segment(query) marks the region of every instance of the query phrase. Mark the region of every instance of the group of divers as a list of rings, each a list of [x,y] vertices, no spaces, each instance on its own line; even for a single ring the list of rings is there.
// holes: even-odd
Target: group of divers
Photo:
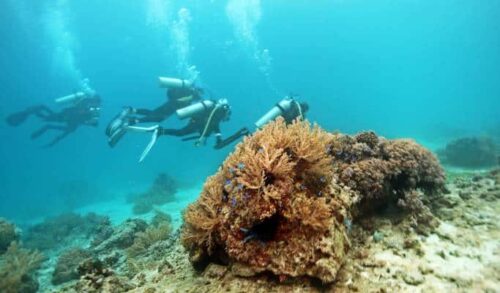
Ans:
[[[159,77],[160,87],[166,88],[166,102],[154,109],[126,107],[107,125],[105,133],[110,147],[115,147],[127,132],[139,132],[151,134],[151,140],[140,157],[140,161],[143,161],[160,136],[172,136],[181,137],[182,141],[189,141],[194,140],[196,146],[205,145],[206,139],[213,135],[216,141],[214,148],[220,149],[252,132],[246,127],[241,128],[233,134],[223,138],[220,129],[220,124],[230,120],[231,114],[231,107],[227,99],[220,99],[204,98],[204,90],[196,86],[194,81],[167,77]],[[72,133],[81,126],[87,125],[97,127],[101,110],[101,97],[89,87],[84,87],[81,91],[56,99],[56,103],[66,105],[61,111],[55,111],[44,105],[38,105],[29,107],[22,111],[9,115],[6,120],[9,125],[14,126],[21,125],[30,116],[36,116],[45,124],[30,135],[33,140],[52,130],[60,132],[47,146],[51,147]],[[308,104],[304,102],[299,102],[297,96],[288,95],[276,104],[255,123],[257,130],[279,116],[283,117],[286,123],[290,123],[296,119],[303,119],[309,108]],[[187,124],[180,129],[164,128],[159,124],[175,113],[180,120],[188,120]]]

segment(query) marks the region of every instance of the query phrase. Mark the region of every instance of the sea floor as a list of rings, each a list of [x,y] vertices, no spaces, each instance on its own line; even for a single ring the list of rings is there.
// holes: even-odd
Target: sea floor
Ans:
[[[315,280],[291,278],[280,279],[266,274],[244,277],[237,277],[245,274],[242,268],[211,264],[202,272],[196,271],[190,264],[187,253],[179,242],[179,230],[182,222],[181,213],[186,206],[197,198],[202,185],[176,193],[176,201],[157,208],[170,215],[175,231],[168,240],[161,241],[146,249],[139,259],[132,261],[125,259],[119,248],[100,252],[99,258],[108,259],[115,255],[122,255],[104,273],[54,286],[50,282],[57,257],[57,252],[50,256],[38,274],[41,292],[338,292],[500,292],[500,186],[497,178],[486,172],[452,173],[447,186],[448,192],[432,205],[432,211],[439,220],[437,228],[417,233],[409,221],[399,214],[384,214],[354,223],[351,234],[352,248],[334,284],[324,285]],[[127,219],[134,218],[131,206],[124,201],[116,200],[85,207],[78,212],[83,213],[93,212],[109,216],[113,225],[120,227],[127,224]],[[153,212],[140,217],[149,221],[153,216]]]

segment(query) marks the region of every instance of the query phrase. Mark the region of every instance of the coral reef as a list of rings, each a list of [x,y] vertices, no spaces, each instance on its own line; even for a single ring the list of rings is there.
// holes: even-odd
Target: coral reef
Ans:
[[[465,137],[467,138],[462,138],[449,142],[443,150],[438,151],[438,154],[443,163],[459,167],[472,168],[491,167],[499,164],[499,151],[498,147],[492,139],[487,137]]]
[[[110,226],[110,222],[108,217],[101,216],[91,213],[83,216],[73,213],[69,213],[46,219],[44,222],[35,225],[29,228],[23,240],[25,245],[30,248],[34,248],[42,250],[52,249],[63,245],[67,242],[73,241],[75,237],[80,237],[87,238]]]
[[[76,279],[80,277],[78,270],[80,263],[87,259],[92,257],[92,253],[87,250],[79,248],[72,248],[62,253],[59,257],[56,264],[52,277],[52,284],[56,285]]]
[[[405,139],[391,140],[377,137],[374,132],[363,132],[353,137],[341,134],[334,134],[331,144],[330,153],[334,159],[335,180],[342,186],[347,186],[356,193],[361,202],[357,208],[366,213],[367,209],[375,209],[405,197],[405,193],[410,190],[421,189],[429,194],[437,193],[442,190],[445,182],[444,172],[433,154],[413,141]]]
[[[202,266],[207,261],[214,260],[235,264],[245,268],[246,276],[269,270],[283,281],[288,277],[308,276],[317,278],[326,283],[334,281],[350,246],[348,234],[352,219],[368,207],[373,206],[403,197],[405,192],[418,188],[432,192],[440,189],[444,183],[444,173],[433,155],[412,141],[402,140],[390,141],[378,138],[374,133],[363,133],[355,137],[325,132],[317,126],[311,127],[308,122],[296,122],[287,126],[282,119],[278,119],[253,135],[245,139],[225,161],[217,173],[208,179],[198,200],[187,208],[184,215],[185,225],[182,232],[182,242],[190,253],[190,259],[195,266]]]
[[[16,242],[12,242],[5,253],[0,258],[0,292],[8,293],[27,292],[37,292],[39,286],[37,280],[33,277],[34,273],[40,266],[44,258],[42,254],[37,251],[33,251],[21,248]]]
[[[133,210],[134,214],[144,214],[149,212],[153,209],[155,205],[161,205],[175,200],[174,196],[177,190],[177,184],[175,180],[171,177],[164,173],[162,173],[157,176],[152,186],[147,192],[136,195],[131,198],[133,205]]]
[[[15,225],[9,222],[5,219],[4,218],[0,218],[0,255],[6,251],[11,243],[18,240],[19,236],[16,232],[16,228]]]
[[[134,258],[146,252],[149,247],[160,241],[166,240],[171,234],[172,230],[171,223],[171,219],[165,214],[161,213],[157,213],[151,224],[145,231],[136,233],[134,241],[132,245],[126,249],[126,253],[129,258]]]

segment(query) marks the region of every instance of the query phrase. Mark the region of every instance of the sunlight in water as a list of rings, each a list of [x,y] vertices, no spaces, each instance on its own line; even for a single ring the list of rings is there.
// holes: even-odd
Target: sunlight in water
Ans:
[[[171,13],[172,7],[171,9],[172,4],[170,0],[147,0],[147,9],[146,22],[148,26],[158,29],[162,29],[168,27],[171,20]]]
[[[190,64],[190,56],[191,48],[189,30],[189,25],[192,20],[190,11],[186,8],[181,8],[177,14],[177,19],[172,22],[171,31],[171,48],[175,53],[177,57],[177,71],[184,77],[190,79],[195,79],[198,73],[193,65]]]
[[[75,48],[77,45],[77,41],[73,34],[67,28],[69,8],[67,0],[56,0],[46,7],[44,22],[45,30],[52,47],[53,74],[70,78],[74,84],[80,83],[83,78],[82,74],[77,64],[75,56]]]

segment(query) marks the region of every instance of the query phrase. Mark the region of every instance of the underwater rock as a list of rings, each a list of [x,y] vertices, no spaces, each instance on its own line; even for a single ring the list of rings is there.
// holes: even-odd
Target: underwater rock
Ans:
[[[467,138],[462,138],[449,142],[444,149],[438,152],[439,156],[443,163],[455,166],[470,168],[491,167],[498,164],[498,150],[496,144],[491,138],[485,137],[465,137]]]
[[[80,237],[89,238],[93,235],[99,232],[102,228],[111,225],[108,217],[90,213],[84,216],[74,213],[67,213],[54,217],[48,218],[43,222],[35,225],[29,228],[23,240],[26,246],[30,248],[34,248],[42,250],[52,249],[66,244],[74,240],[75,237]]]
[[[4,218],[0,218],[0,255],[7,251],[8,248],[11,243],[18,240],[19,236],[16,232],[16,228],[15,225],[9,222],[5,219]]]
[[[418,188],[432,193],[443,189],[444,173],[436,158],[428,151],[409,140],[389,141],[378,137],[371,132],[352,137],[345,135],[328,133],[316,126],[312,127],[306,122],[296,122],[287,126],[282,119],[277,119],[239,144],[214,176],[209,177],[198,200],[187,207],[184,216],[185,223],[182,233],[183,244],[190,253],[190,260],[196,266],[212,260],[216,260],[247,268],[247,273],[269,271],[281,278],[307,276],[320,279],[324,283],[333,282],[350,247],[348,231],[353,218],[374,207],[402,197],[407,192]]]
[[[115,275],[114,271],[107,267],[103,262],[96,258],[90,258],[81,263],[78,269],[78,273],[82,276],[73,289],[77,292],[125,292],[134,289],[134,285],[129,282],[126,277],[123,277]]]
[[[136,233],[145,231],[148,225],[144,220],[138,219],[129,219],[121,224],[115,228],[113,233],[110,237],[105,240],[101,241],[96,245],[92,246],[92,250],[97,253],[101,253],[112,250],[116,248],[121,249],[125,249],[133,245]]]
[[[30,250],[22,248],[15,242],[12,242],[5,253],[0,258],[0,292],[5,293],[16,293],[20,292],[33,293],[38,291],[39,284],[34,275],[36,270],[39,269],[44,259],[43,255],[37,251]]]
[[[52,284],[56,285],[76,279],[80,277],[78,270],[80,263],[87,259],[92,257],[92,253],[87,250],[79,248],[73,248],[62,253],[58,258],[52,278]]]
[[[162,205],[168,202],[175,201],[175,194],[177,190],[177,184],[175,180],[171,177],[164,173],[162,173],[157,176],[151,188],[146,192],[135,196],[130,199],[133,203],[133,210],[134,214],[144,214],[149,212],[153,209],[155,205]]]

